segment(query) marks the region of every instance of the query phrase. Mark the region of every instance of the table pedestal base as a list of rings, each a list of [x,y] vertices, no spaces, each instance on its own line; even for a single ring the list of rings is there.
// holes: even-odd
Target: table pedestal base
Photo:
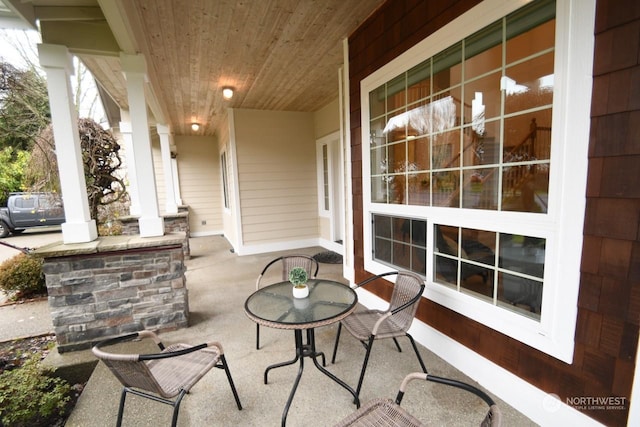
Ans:
[[[351,393],[354,398],[354,402],[359,409],[360,405],[360,401],[354,390],[343,381],[324,368],[325,362],[325,358],[324,353],[315,351],[315,338],[314,329],[311,328],[307,330],[307,343],[303,344],[302,330],[298,329],[294,330],[295,336],[296,354],[295,358],[289,361],[275,364],[269,366],[265,369],[264,378],[264,383],[267,384],[268,380],[268,372],[273,369],[294,364],[299,361],[299,369],[291,391],[282,415],[282,427],[286,426],[286,420],[290,406],[300,381],[304,367],[304,358],[308,357],[312,358],[313,362],[317,369]],[[321,355],[323,364],[321,366],[316,359]]]

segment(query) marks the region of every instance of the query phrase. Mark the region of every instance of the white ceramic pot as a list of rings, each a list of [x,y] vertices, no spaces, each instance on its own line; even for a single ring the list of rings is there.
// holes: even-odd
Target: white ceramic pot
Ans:
[[[293,294],[294,298],[306,298],[309,294],[309,290],[308,286],[304,285],[306,286],[300,287],[293,286],[292,291],[293,289]]]

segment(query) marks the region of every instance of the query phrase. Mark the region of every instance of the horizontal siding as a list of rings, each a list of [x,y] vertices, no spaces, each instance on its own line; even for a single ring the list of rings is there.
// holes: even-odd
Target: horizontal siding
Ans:
[[[309,113],[302,113],[244,110],[235,110],[237,156],[243,239],[244,244],[250,244],[301,240],[318,237],[316,162],[313,115]]]
[[[218,147],[215,139],[211,137],[200,137],[176,136],[175,140],[178,153],[178,171],[180,179],[180,189],[183,203],[189,207],[189,225],[192,233],[217,233],[223,229],[222,214],[222,203],[221,184]],[[202,224],[204,220],[206,224]]]

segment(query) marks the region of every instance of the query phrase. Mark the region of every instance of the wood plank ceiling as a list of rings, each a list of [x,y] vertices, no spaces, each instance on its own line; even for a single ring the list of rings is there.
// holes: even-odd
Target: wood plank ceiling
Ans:
[[[213,135],[226,107],[256,109],[296,111],[315,111],[338,97],[338,71],[343,62],[342,40],[350,35],[384,0],[118,0],[96,0],[104,12],[106,3],[114,4],[124,21],[132,47],[145,56],[151,85],[163,115],[175,134]],[[126,93],[118,57],[89,54],[79,51],[79,55],[105,90],[120,107],[127,109]],[[235,89],[233,100],[223,100],[221,88],[229,85]],[[116,32],[110,19],[111,11],[105,11],[105,16],[121,48],[123,37]],[[201,123],[201,129],[195,133],[189,128],[192,122]],[[47,0],[48,7],[57,1]]]

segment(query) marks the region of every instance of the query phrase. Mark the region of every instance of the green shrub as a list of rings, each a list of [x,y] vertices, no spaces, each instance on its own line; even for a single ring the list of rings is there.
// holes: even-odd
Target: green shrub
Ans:
[[[42,259],[26,254],[22,253],[7,260],[0,265],[0,287],[4,290],[13,293],[17,292],[23,296],[46,293],[46,287],[44,275],[42,271]]]
[[[22,367],[5,371],[0,376],[0,424],[8,426],[43,426],[50,425],[49,421],[50,417],[54,418],[65,413],[70,399],[71,387],[67,382],[59,378],[52,376],[53,369],[40,364],[38,355],[34,355],[24,363]]]

